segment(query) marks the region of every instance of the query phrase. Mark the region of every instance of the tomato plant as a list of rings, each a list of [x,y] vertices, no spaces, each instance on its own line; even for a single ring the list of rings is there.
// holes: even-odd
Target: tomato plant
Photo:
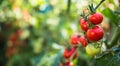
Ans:
[[[64,0],[66,1],[58,0],[0,0],[0,66],[17,66],[15,65],[24,66],[74,66],[120,66],[120,13],[120,0]]]
[[[81,16],[80,20],[79,21],[80,28],[81,28],[83,32],[84,33],[79,36],[74,34],[73,34],[71,38],[70,37],[71,43],[72,44],[77,46],[76,50],[77,49],[79,49],[79,45],[77,44],[82,44],[82,47],[84,47],[86,52],[86,54],[87,54],[94,57],[95,61],[97,57],[98,59],[100,55],[100,58],[103,54],[104,56],[104,52],[108,51],[104,49],[102,44],[106,42],[107,44],[107,41],[102,39],[103,38],[104,38],[105,33],[103,29],[105,27],[101,27],[101,24],[105,24],[103,21],[103,15],[100,13],[96,12],[97,9],[100,5],[101,4],[106,0],[101,0],[97,6],[95,7],[94,8],[93,4],[89,5],[89,9],[88,9],[84,11],[83,12],[80,16]],[[114,40],[119,38],[118,37],[118,34],[120,34],[119,32],[116,32],[116,34],[113,34],[116,36],[113,36],[113,40],[112,38],[110,44],[112,44],[116,41]],[[104,10],[105,12],[109,12],[109,14],[112,13],[112,16],[116,16],[109,10]],[[112,49],[113,52],[115,50],[111,48],[109,51],[110,53]],[[116,26],[117,25],[116,23],[117,19],[119,18],[116,18],[116,21],[114,20],[111,21],[115,21]],[[112,18],[111,19],[113,18],[108,15],[105,16]],[[119,28],[116,29],[119,30]],[[71,54],[74,55],[74,54],[75,53]],[[115,40],[117,41],[119,40]],[[96,66],[95,64],[94,66]]]

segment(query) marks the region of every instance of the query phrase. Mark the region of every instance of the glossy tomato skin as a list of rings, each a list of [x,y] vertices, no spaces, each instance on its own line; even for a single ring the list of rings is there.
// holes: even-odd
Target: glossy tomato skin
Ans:
[[[95,25],[97,25],[101,23],[103,19],[103,16],[102,15],[98,13],[93,13],[95,14],[90,15],[88,19],[91,20],[89,21]]]
[[[76,48],[72,48],[70,49],[65,49],[63,55],[66,59],[69,59],[76,50]],[[78,55],[78,53],[76,52],[74,57],[73,55],[73,59],[75,59]]]
[[[79,37],[78,33],[74,33],[71,37],[70,39],[70,43],[73,45],[77,45],[78,43]]]
[[[79,39],[79,41],[85,48],[88,44],[87,40],[85,36],[81,36]]]
[[[103,38],[104,34],[104,33],[103,29],[99,26],[96,26],[94,27],[90,29],[89,28],[86,34],[86,35],[88,39],[88,40],[93,41],[98,41]]]
[[[80,26],[82,30],[86,32],[89,28],[89,26],[88,22],[84,19],[82,19],[84,18],[80,19]]]

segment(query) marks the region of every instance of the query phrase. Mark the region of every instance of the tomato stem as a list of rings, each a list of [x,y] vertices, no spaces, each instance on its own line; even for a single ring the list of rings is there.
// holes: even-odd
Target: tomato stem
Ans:
[[[112,52],[112,48],[110,49],[105,50],[107,51],[103,51],[100,55],[95,55],[97,56],[93,58],[97,60],[98,59],[99,59]]]
[[[96,10],[96,9],[106,0],[101,0],[97,6],[95,8],[95,12]]]
[[[96,10],[105,0],[101,0],[99,3],[94,9],[93,4],[92,5],[89,5],[89,8],[91,12],[87,14],[85,17],[89,16],[91,14],[95,13]],[[92,13],[91,13],[92,12]]]

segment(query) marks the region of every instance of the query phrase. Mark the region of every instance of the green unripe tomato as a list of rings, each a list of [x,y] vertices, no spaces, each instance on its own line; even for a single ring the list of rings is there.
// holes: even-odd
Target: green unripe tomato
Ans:
[[[98,47],[94,44],[88,44],[85,49],[87,54],[91,56],[93,56],[100,53],[101,51],[101,47]]]

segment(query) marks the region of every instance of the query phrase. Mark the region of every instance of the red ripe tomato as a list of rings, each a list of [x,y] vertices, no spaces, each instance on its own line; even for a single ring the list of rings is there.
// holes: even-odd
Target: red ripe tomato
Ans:
[[[65,49],[63,55],[66,59],[70,58],[72,55],[76,50],[76,48],[71,48],[73,49]],[[78,55],[77,51],[75,55],[73,58],[74,60]]]
[[[82,18],[80,21],[80,26],[83,31],[87,31],[89,29],[89,25],[87,21],[86,20]]]
[[[86,33],[88,40],[94,41],[98,41],[103,38],[104,33],[103,29],[99,26],[95,26],[94,28],[88,29],[87,33]]]
[[[77,45],[78,43],[79,37],[78,33],[76,33],[72,35],[70,39],[70,43],[73,45]]]
[[[70,59],[71,53],[70,55],[70,50],[66,49],[65,48],[63,55],[64,57],[68,59],[69,57]]]
[[[87,40],[85,36],[81,36],[79,39],[79,41],[85,48],[88,44]]]
[[[74,66],[73,62],[66,62],[66,65],[64,66]]]
[[[98,13],[95,13],[89,16],[89,18],[90,22],[94,24],[95,25],[97,25],[101,23],[103,19],[103,16],[102,15]]]

